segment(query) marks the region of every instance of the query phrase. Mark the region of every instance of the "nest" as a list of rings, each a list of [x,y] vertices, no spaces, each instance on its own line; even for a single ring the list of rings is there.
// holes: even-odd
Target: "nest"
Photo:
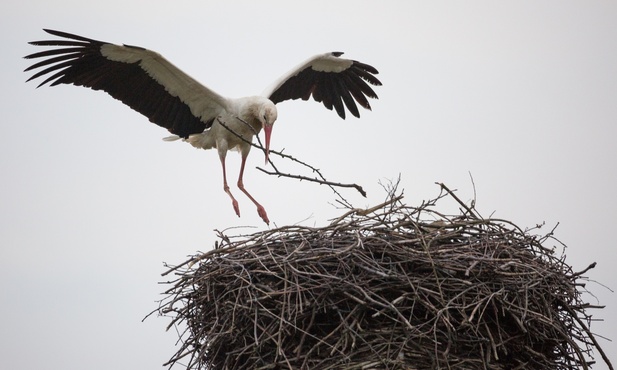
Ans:
[[[222,233],[213,250],[196,256],[166,272],[176,276],[157,310],[159,314],[173,318],[169,327],[179,328],[179,349],[166,365],[181,364],[191,369],[585,369],[594,364],[593,351],[599,351],[606,363],[613,368],[589,329],[591,317],[585,310],[599,307],[583,303],[581,296],[585,271],[576,273],[566,264],[564,255],[556,256],[555,247],[545,247],[549,241],[559,243],[550,235],[533,235],[508,221],[482,218],[442,184],[442,193],[435,199],[410,208],[391,190],[385,203],[367,210],[350,210],[327,226],[319,228],[291,226],[245,235],[230,237]],[[450,217],[434,210],[436,203],[445,197],[456,200],[461,213]]]

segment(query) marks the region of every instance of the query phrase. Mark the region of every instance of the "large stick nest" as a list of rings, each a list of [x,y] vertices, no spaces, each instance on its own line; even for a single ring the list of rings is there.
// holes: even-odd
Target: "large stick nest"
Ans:
[[[585,310],[595,307],[582,302],[582,272],[576,273],[565,262],[565,256],[556,256],[554,246],[546,247],[548,241],[558,243],[551,235],[533,236],[508,221],[482,218],[442,185],[443,194],[417,208],[406,206],[392,190],[386,202],[369,210],[350,210],[325,228],[291,226],[231,238],[221,233],[214,250],[196,256],[166,272],[176,274],[157,312],[173,318],[170,326],[180,328],[180,348],[167,364],[182,364],[190,369],[571,369],[587,368],[594,363],[592,350],[599,351],[606,363],[612,367],[589,329],[591,317]],[[437,201],[447,196],[459,202],[460,214],[453,216],[444,215],[434,210]]]

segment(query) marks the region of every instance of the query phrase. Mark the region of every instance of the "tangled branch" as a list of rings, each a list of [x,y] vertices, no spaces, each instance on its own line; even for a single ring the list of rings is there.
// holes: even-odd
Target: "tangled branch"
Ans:
[[[289,226],[248,235],[230,236],[221,233],[213,250],[195,256],[165,273],[174,276],[156,313],[172,318],[169,327],[182,328],[179,349],[166,365],[183,364],[189,369],[454,369],[588,369],[594,364],[593,351],[599,352],[609,368],[613,368],[590,329],[591,317],[588,310],[602,308],[584,302],[581,295],[587,270],[576,272],[547,243],[557,240],[550,236],[531,235],[506,220],[481,219],[473,207],[463,206],[459,215],[444,215],[434,208],[446,196],[464,205],[445,185],[441,184],[442,194],[416,207],[406,206],[393,189],[383,203],[367,210],[351,209],[328,225],[320,228]]]

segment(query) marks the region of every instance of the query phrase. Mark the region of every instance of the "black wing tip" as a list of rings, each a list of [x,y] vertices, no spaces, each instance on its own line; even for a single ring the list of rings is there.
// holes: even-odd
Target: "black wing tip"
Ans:
[[[46,58],[40,62],[32,65],[25,69],[24,72],[28,72],[37,68],[51,65],[51,67],[30,77],[26,82],[33,80],[47,73],[59,68],[62,64],[62,61],[68,59],[66,57],[72,54],[81,53],[82,48],[95,47],[106,43],[104,42],[65,32],[54,30],[47,28],[42,29],[47,33],[63,39],[31,41],[27,43],[36,46],[52,47],[52,48],[30,54],[23,57],[25,59]],[[46,84],[50,79],[41,83],[38,87]],[[55,81],[51,86],[57,85],[58,81]]]
[[[43,31],[49,34],[63,38],[65,38],[80,41],[91,43],[104,43],[104,42],[93,39],[88,38],[74,34],[62,31],[54,30],[47,28],[43,28]],[[41,43],[47,41],[37,41],[33,42],[30,42],[30,44],[37,45],[39,45],[35,43]]]
[[[362,104],[361,105],[363,108],[369,111],[372,111],[372,109],[368,101],[366,105]],[[361,115],[359,111],[358,110],[357,115],[355,112],[351,112],[357,119],[361,118]],[[376,99],[377,99],[377,97],[373,97]]]
[[[383,86],[382,82],[378,79],[374,77],[373,76],[373,80],[368,80],[369,83],[374,86]],[[376,96],[375,97],[376,99]]]
[[[56,30],[54,30],[47,28],[43,28],[43,31],[49,34],[60,37],[69,38],[79,37],[79,36],[65,32]]]
[[[49,40],[38,40],[36,41],[29,41],[28,43],[29,45],[38,46],[53,46],[56,44],[53,44],[59,40],[53,40],[55,41]]]
[[[49,34],[56,36],[70,38],[72,38],[73,36],[82,37],[62,31],[54,30],[47,28],[43,28],[43,31]]]
[[[352,68],[351,73],[355,75],[358,78],[373,86],[382,86],[382,82],[375,76],[380,73],[374,66],[354,60],[352,60]],[[354,94],[354,100],[358,103],[365,109],[369,111],[373,111],[368,100],[364,98],[359,100],[355,95],[359,94],[369,98],[376,99],[378,100],[378,96],[367,84],[366,87],[362,89],[362,88]],[[357,118],[360,118],[360,112],[356,109],[350,109],[347,103],[345,104],[350,113]],[[345,120],[345,109],[341,112],[337,110],[339,117]],[[331,55],[338,57],[344,54],[342,52],[331,52]]]
[[[356,60],[353,60],[353,64],[357,67],[363,69],[363,70],[372,74],[379,74],[379,71],[374,67],[368,64],[360,62]]]

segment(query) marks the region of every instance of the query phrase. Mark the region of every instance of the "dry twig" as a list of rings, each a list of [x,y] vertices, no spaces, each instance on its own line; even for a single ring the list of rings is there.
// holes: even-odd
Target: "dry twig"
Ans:
[[[335,189],[338,188],[354,188],[364,197],[366,197],[366,192],[360,185],[353,183],[353,184],[329,181],[323,175],[320,170],[313,166],[290,155],[274,150],[270,150],[270,153],[299,164],[302,166],[307,168],[317,176],[313,177],[310,177],[302,175],[284,173],[278,170],[278,169],[270,157],[268,160],[274,171],[268,171],[260,167],[257,167],[258,170],[269,175],[289,178],[316,183],[330,187],[342,203],[347,207],[351,207],[350,203]],[[259,149],[265,153],[265,149],[261,142],[258,135],[255,135],[258,145],[250,142],[230,129],[224,122],[219,119],[217,119],[220,125],[245,142],[250,144],[251,146]],[[237,119],[245,124],[252,129],[252,127],[246,122],[238,117],[235,118]]]

